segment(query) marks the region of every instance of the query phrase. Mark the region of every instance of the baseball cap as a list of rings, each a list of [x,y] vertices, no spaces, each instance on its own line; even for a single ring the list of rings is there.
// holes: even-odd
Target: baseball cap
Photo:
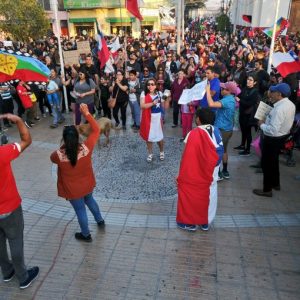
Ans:
[[[220,87],[225,89],[229,91],[231,94],[238,95],[241,91],[240,89],[234,81],[230,81],[225,83],[220,83]]]
[[[289,85],[285,83],[281,83],[270,87],[269,91],[270,90],[272,92],[279,92],[284,96],[289,97],[291,93],[291,90]]]

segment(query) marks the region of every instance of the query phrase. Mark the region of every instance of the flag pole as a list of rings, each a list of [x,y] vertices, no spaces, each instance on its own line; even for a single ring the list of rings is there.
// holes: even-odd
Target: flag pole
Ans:
[[[181,38],[181,28],[182,26],[181,21],[182,15],[181,17],[182,7],[182,0],[178,0],[177,7],[177,14],[176,12],[177,18],[177,49],[177,54],[180,55]]]
[[[61,27],[60,26],[58,18],[58,5],[57,0],[51,0],[52,8],[54,15],[55,23],[56,35],[58,42],[58,46],[60,62],[61,72],[61,74],[64,78],[65,74],[64,69],[64,64],[62,50],[60,38]],[[67,113],[69,112],[68,101],[66,87],[67,86],[63,85],[63,91],[65,103],[65,108]]]
[[[127,61],[127,41],[125,29],[125,25],[123,25],[122,8],[121,0],[119,1],[120,7],[120,12],[121,26],[123,29],[124,35],[124,39],[123,43],[125,50],[125,75],[126,77]],[[126,0],[125,1],[125,7],[126,5]]]
[[[272,39],[270,49],[270,53],[269,57],[268,66],[267,72],[270,74],[271,73],[272,57],[273,59],[274,48],[276,35],[276,31],[278,16],[279,12],[280,0],[277,0],[276,7],[275,19],[273,29]]]

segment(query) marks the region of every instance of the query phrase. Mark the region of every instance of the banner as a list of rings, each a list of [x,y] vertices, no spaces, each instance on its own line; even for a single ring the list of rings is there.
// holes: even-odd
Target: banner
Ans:
[[[178,102],[178,104],[187,104],[195,100],[200,100],[204,97],[206,90],[207,80],[205,80],[195,85],[194,86],[193,88],[189,89],[184,89],[182,94]]]
[[[161,26],[163,30],[175,30],[176,26],[176,22],[175,7],[170,7],[160,6],[159,9],[159,14],[160,18]]]

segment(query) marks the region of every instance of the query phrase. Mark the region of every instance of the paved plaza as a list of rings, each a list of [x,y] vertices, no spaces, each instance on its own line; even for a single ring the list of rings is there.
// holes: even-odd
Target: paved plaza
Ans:
[[[272,199],[252,195],[252,188],[262,188],[262,174],[257,174],[248,166],[258,161],[254,153],[249,157],[239,157],[237,153],[230,150],[229,167],[231,179],[220,181],[217,217],[210,230],[206,232],[199,230],[194,233],[177,230],[175,221],[177,200],[175,180],[183,147],[179,141],[181,128],[171,129],[171,116],[168,116],[166,126],[166,159],[163,163],[158,160],[159,148],[155,148],[155,158],[152,164],[146,164],[146,147],[138,134],[129,129],[125,132],[112,130],[111,145],[105,148],[103,136],[100,147],[96,147],[94,154],[94,163],[97,186],[94,193],[106,222],[106,229],[100,230],[90,216],[90,226],[93,242],[85,243],[75,240],[74,233],[80,229],[71,204],[57,197],[55,169],[49,159],[51,152],[57,148],[61,140],[62,126],[57,129],[49,129],[50,118],[43,119],[31,131],[34,142],[13,165],[19,190],[22,196],[25,221],[25,254],[27,266],[40,266],[40,275],[31,287],[22,292],[15,278],[9,283],[0,282],[0,300],[21,299],[99,299],[103,300],[124,299],[133,300],[152,299],[171,300],[175,299],[198,300],[223,299],[234,300],[255,299],[299,300],[300,290],[300,195],[299,182],[294,177],[300,174],[300,152],[296,150],[297,167],[286,167],[284,157],[281,157],[281,179],[282,191],[273,193]],[[230,149],[239,142],[240,132],[235,132],[230,144]],[[18,134],[15,128],[9,131],[10,141],[18,140]]]

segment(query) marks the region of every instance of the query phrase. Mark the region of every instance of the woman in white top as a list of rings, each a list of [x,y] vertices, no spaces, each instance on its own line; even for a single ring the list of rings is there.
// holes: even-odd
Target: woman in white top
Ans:
[[[160,152],[159,160],[163,161],[165,157],[164,150],[163,134],[162,123],[162,115],[163,97],[162,93],[157,90],[157,85],[155,79],[152,78],[147,80],[145,87],[145,91],[141,93],[140,100],[140,106],[142,110],[142,113],[140,129],[140,136],[146,141],[148,153],[147,161],[152,163],[153,157],[153,142],[157,142],[159,146]]]

